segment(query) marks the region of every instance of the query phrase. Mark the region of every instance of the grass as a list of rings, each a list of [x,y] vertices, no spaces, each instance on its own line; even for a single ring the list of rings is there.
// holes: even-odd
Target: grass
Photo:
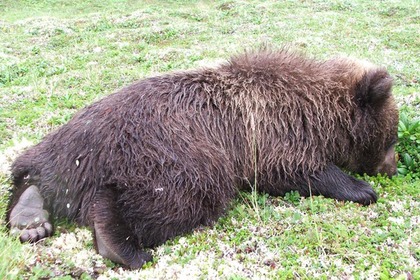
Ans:
[[[399,128],[399,176],[391,179],[380,177],[365,177],[380,195],[378,203],[369,207],[362,207],[353,203],[342,203],[320,197],[302,199],[295,193],[288,194],[283,199],[252,193],[243,193],[233,204],[231,210],[212,227],[200,228],[192,233],[172,240],[154,250],[155,261],[140,271],[127,271],[95,254],[91,236],[87,229],[74,229],[73,225],[65,223],[59,225],[55,236],[34,246],[21,244],[6,234],[4,224],[0,230],[0,279],[76,278],[127,279],[148,278],[247,279],[251,278],[288,279],[420,279],[420,234],[419,230],[420,212],[419,185],[420,115],[419,55],[420,3],[414,0],[390,1],[316,1],[170,1],[92,0],[86,1],[44,0],[5,0],[0,3],[0,212],[3,218],[8,195],[8,167],[17,153],[30,144],[39,142],[45,134],[69,120],[78,109],[140,78],[164,72],[211,65],[247,48],[257,47],[262,44],[286,45],[320,59],[342,54],[365,59],[386,67],[395,78],[394,92],[402,110]]]

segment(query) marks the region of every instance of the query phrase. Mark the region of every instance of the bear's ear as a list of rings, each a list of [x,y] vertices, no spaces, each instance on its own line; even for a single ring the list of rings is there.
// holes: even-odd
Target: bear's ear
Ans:
[[[385,69],[373,69],[368,71],[367,71],[359,82],[356,88],[356,97],[360,105],[364,107],[369,106],[377,108],[381,106],[391,95],[391,89],[393,82],[393,80]]]

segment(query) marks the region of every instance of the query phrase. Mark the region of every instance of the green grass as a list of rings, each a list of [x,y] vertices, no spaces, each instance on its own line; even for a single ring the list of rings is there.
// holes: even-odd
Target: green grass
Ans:
[[[211,65],[245,49],[265,44],[290,47],[321,59],[337,55],[348,55],[368,60],[386,67],[395,79],[394,93],[401,108],[398,151],[400,176],[390,179],[382,177],[365,177],[380,195],[378,203],[369,207],[362,207],[353,203],[342,203],[320,197],[303,199],[294,193],[278,198],[244,192],[233,204],[231,210],[212,227],[202,228],[168,242],[154,250],[155,261],[140,271],[126,271],[95,254],[90,233],[85,229],[76,229],[65,223],[59,226],[55,237],[34,246],[20,244],[13,238],[6,235],[4,225],[0,230],[0,279],[36,279],[44,277],[91,279],[100,276],[112,279],[160,278],[241,279],[258,278],[281,279],[324,279],[353,277],[357,279],[405,279],[410,276],[420,279],[420,201],[419,197],[420,177],[420,87],[419,83],[420,55],[420,2],[413,0],[391,1],[273,1],[192,1],[74,0],[5,0],[0,3],[0,213],[3,218],[8,195],[8,167],[18,152],[31,143],[37,143],[47,133],[67,121],[78,109],[140,78],[164,72]]]

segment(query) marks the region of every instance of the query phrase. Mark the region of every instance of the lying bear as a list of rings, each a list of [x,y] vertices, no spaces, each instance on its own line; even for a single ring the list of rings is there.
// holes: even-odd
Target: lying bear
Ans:
[[[131,268],[138,268],[151,259],[151,254],[144,249],[156,246],[175,236],[188,232],[200,225],[208,225],[215,221],[224,213],[239,190],[250,188],[256,182],[259,191],[279,197],[293,190],[303,196],[321,195],[343,201],[352,201],[365,205],[376,202],[377,196],[370,185],[349,175],[341,170],[374,175],[380,172],[392,176],[396,171],[394,148],[397,138],[398,111],[391,93],[392,80],[386,70],[368,63],[345,58],[336,58],[321,62],[305,58],[293,52],[261,50],[236,56],[218,67],[173,73],[141,80],[81,110],[69,122],[47,136],[38,144],[25,151],[12,165],[13,191],[7,213],[10,229],[19,232],[21,241],[34,242],[52,234],[53,226],[48,217],[65,217],[92,228],[97,251],[105,257]]]

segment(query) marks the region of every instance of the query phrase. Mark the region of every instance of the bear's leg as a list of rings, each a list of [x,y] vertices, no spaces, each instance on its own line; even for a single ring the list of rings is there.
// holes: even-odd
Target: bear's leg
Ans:
[[[41,195],[38,187],[34,185],[30,185],[17,199],[18,199],[9,213],[9,224],[12,234],[19,234],[21,242],[35,242],[52,234],[53,230],[52,225],[48,220],[49,216],[48,212],[44,208],[44,200]]]
[[[97,192],[95,196],[95,200],[91,212],[91,217],[93,225],[95,245],[97,250],[100,255],[113,261],[127,266],[133,269],[140,268],[147,262],[152,260],[152,255],[141,250],[136,236],[134,233],[121,218],[120,211],[116,204],[117,197],[118,195],[112,190],[108,188]]]
[[[363,205],[368,205],[377,201],[377,196],[371,186],[366,182],[355,178],[347,174],[334,165],[330,164],[321,172],[315,176],[311,177],[309,185],[312,190],[313,194],[319,194],[331,198],[344,201],[351,201],[359,203]]]

